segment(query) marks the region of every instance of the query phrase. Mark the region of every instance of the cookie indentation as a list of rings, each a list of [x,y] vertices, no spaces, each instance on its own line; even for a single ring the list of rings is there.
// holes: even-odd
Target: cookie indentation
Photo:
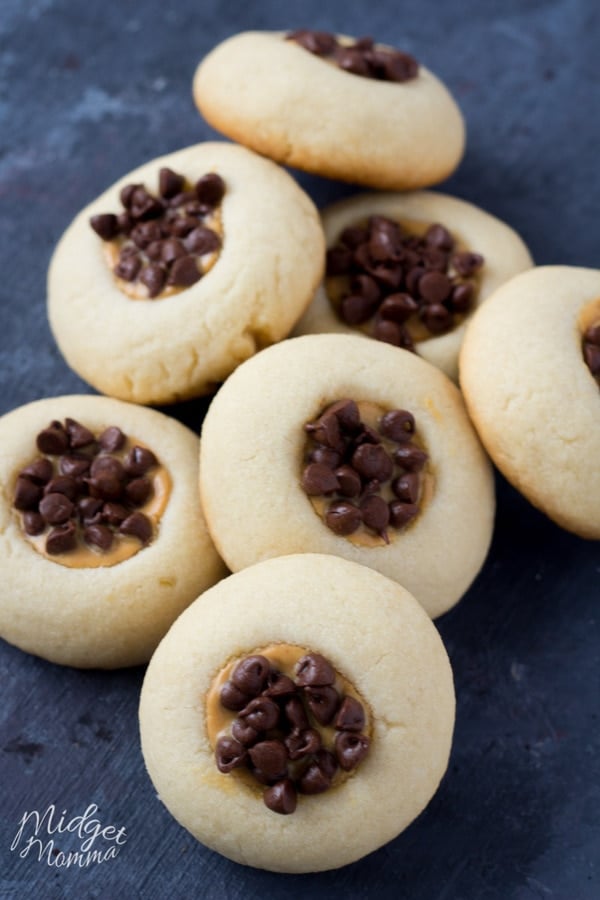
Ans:
[[[25,536],[41,554],[67,567],[85,567],[110,566],[130,557],[153,540],[170,491],[170,478],[151,449],[126,436],[117,426],[108,426],[98,436],[75,420],[67,417],[63,422],[53,421],[36,436],[37,450],[43,454],[17,472],[12,504],[20,516],[20,523]]]
[[[386,411],[373,404],[344,399],[328,406],[315,421],[306,423],[304,427],[308,437],[301,483],[316,512],[335,534],[353,539],[357,543],[379,545],[390,541],[389,529],[400,531],[414,521],[422,505],[429,458],[417,435],[415,419],[411,412],[399,409]]]
[[[327,251],[326,291],[337,316],[347,325],[355,327],[375,338],[413,351],[416,343],[448,332],[458,325],[474,305],[484,260],[480,254],[461,248],[456,239],[444,225],[437,223],[425,227],[416,223],[401,223],[384,216],[375,215],[342,231],[337,242]]]
[[[121,290],[133,299],[164,298],[191,286],[210,270],[217,261],[222,244],[223,232],[220,208],[225,192],[225,183],[217,173],[208,173],[192,184],[182,175],[164,166],[159,172],[158,195],[153,194],[142,184],[128,184],[119,192],[123,210],[118,214],[111,213],[95,215],[90,220],[91,226],[104,243],[107,261]]]
[[[261,792],[265,805],[274,812],[287,815],[295,811],[299,794],[309,795],[322,793],[338,785],[356,769],[367,754],[371,743],[371,719],[367,706],[350,682],[336,671],[330,662],[320,654],[290,644],[275,644],[230,663],[217,676],[207,696],[207,725],[217,767],[224,775],[234,771],[249,786]]]
[[[287,34],[286,39],[295,42],[311,53],[324,59],[351,74],[373,79],[394,82],[405,82],[418,77],[419,64],[410,54],[385,46],[376,44],[371,37],[362,37],[354,41],[339,40],[335,34],[305,29],[301,29]]]

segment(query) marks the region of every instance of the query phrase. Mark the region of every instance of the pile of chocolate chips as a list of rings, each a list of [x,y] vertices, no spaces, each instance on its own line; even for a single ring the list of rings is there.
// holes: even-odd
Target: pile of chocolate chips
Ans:
[[[469,312],[475,295],[476,285],[471,278],[483,265],[483,256],[470,252],[454,252],[455,240],[442,224],[432,224],[422,238],[405,233],[397,222],[382,216],[371,216],[366,225],[351,226],[342,231],[338,243],[327,251],[327,276],[346,276],[348,287],[341,299],[337,313],[346,324],[359,327],[373,318],[371,333],[377,339],[408,349],[414,349],[413,340],[404,323],[416,315],[429,333],[437,335],[449,331],[456,323],[456,317]]]
[[[199,179],[192,190],[186,190],[184,176],[162,167],[159,173],[159,196],[153,196],[142,184],[130,184],[121,189],[120,196],[124,209],[120,214],[103,214],[92,216],[90,223],[95,232],[105,241],[123,238],[119,260],[113,271],[120,278],[129,282],[139,281],[146,286],[150,298],[159,295],[166,285],[185,287],[192,285],[202,277],[200,257],[219,249],[222,241],[217,233],[203,224],[204,218],[212,214],[221,202],[225,192],[224,180],[216,173],[208,173]]]
[[[586,363],[594,377],[600,381],[600,320],[587,328],[583,335],[583,355]]]
[[[403,82],[413,79],[418,75],[419,65],[411,55],[391,48],[377,47],[371,37],[358,38],[353,44],[340,44],[334,34],[306,29],[301,29],[288,34],[286,38],[294,41],[310,52],[334,62],[342,69],[356,75],[381,80],[396,82]]]
[[[369,751],[369,738],[361,733],[365,723],[365,714],[361,703],[352,696],[340,694],[335,687],[336,674],[329,661],[319,654],[311,653],[301,658],[297,664],[295,680],[275,669],[263,655],[248,656],[237,664],[230,678],[221,688],[220,702],[226,709],[239,712],[231,727],[231,736],[219,738],[216,748],[216,763],[221,772],[226,773],[244,766],[260,784],[267,785],[262,797],[267,807],[276,813],[289,814],[295,811],[298,793],[317,794],[329,789],[339,767],[348,773],[356,767]],[[333,727],[336,731],[332,751],[324,747],[320,731],[311,725],[311,716],[318,725]]]
[[[415,422],[413,415],[406,410],[392,410],[380,417],[376,430],[362,423],[356,402],[347,398],[330,405],[315,422],[306,423],[305,428],[313,442],[302,477],[302,485],[308,496],[327,496],[330,500],[324,518],[326,525],[337,534],[346,536],[355,532],[362,524],[388,541],[387,529],[389,525],[400,530],[418,515],[422,471],[428,458],[427,453],[414,444]],[[395,499],[388,502],[380,495],[381,486],[389,481]],[[384,446],[384,439],[396,446],[389,450]]]
[[[116,425],[106,428],[97,439],[91,431],[73,419],[67,418],[64,423],[54,421],[37,435],[37,449],[44,454],[19,472],[14,493],[14,507],[22,513],[23,528],[29,536],[39,535],[49,529],[45,544],[46,552],[53,555],[67,552],[76,548],[80,540],[96,549],[106,552],[110,549],[117,534],[135,536],[145,545],[152,538],[153,527],[149,518],[137,509],[148,500],[152,492],[152,485],[146,474],[159,463],[150,449],[137,446],[132,447],[121,462],[114,454],[123,449],[128,438]]]

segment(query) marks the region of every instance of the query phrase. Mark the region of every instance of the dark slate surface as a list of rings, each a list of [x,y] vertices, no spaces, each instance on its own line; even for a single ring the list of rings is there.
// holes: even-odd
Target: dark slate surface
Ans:
[[[289,878],[239,867],[204,849],[176,824],[156,800],[139,752],[136,713],[143,670],[106,673],[62,669],[0,645],[1,709],[0,898],[233,898],[404,897],[418,900],[596,900],[600,895],[600,730],[598,725],[600,556],[598,546],[561,532],[501,481],[494,545],[482,574],[460,606],[438,623],[454,667],[458,699],[456,737],[448,774],[429,808],[401,837],[366,859],[335,873]],[[597,0],[457,0],[360,4],[304,2],[130,2],[109,4],[95,0],[2,0],[0,7],[0,297],[0,412],[48,394],[89,390],[64,364],[50,336],[45,315],[45,273],[53,246],[76,211],[123,173],[152,157],[213,136],[192,107],[190,83],[196,62],[217,42],[239,29],[311,26],[354,34],[371,33],[409,50],[445,79],[462,105],[468,124],[468,150],[458,173],[443,187],[505,218],[524,235],[539,263],[599,265],[598,217],[600,184],[597,172],[600,138],[598,58],[600,35]],[[102,824],[126,829],[127,840],[117,858],[84,869],[57,868],[10,849],[23,813],[55,805],[70,818],[96,803]],[[300,175],[301,182],[320,205],[348,190],[340,185]],[[198,401],[175,411],[198,430],[204,406]],[[75,849],[68,835],[55,843],[61,850]]]

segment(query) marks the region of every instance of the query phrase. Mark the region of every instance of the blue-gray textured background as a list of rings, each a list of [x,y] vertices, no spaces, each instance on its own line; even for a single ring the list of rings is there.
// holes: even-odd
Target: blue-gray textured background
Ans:
[[[483,572],[461,605],[438,623],[454,667],[458,700],[456,736],[450,767],[438,794],[418,821],[387,847],[336,873],[285,877],[242,868],[200,847],[161,807],[146,776],[138,745],[137,700],[144,670],[104,673],[59,669],[0,642],[0,898],[142,898],[148,900],[203,898],[409,898],[415,900],[596,900],[600,895],[600,648],[599,644],[600,554],[597,547],[560,531],[500,480],[495,541]],[[599,266],[600,26],[597,0],[443,0],[356,2],[201,0],[120,2],[63,0],[0,0],[0,412],[45,395],[89,390],[63,363],[48,329],[45,311],[45,273],[54,244],[77,211],[119,176],[152,157],[213,136],[192,105],[190,83],[197,61],[217,42],[239,29],[307,26],[378,37],[410,51],[445,80],[467,116],[468,146],[463,163],[444,189],[477,203],[508,221],[528,241],[537,262]],[[73,816],[96,802],[103,823],[126,827],[128,839],[117,859],[86,869],[56,869],[9,850],[20,819],[26,810],[44,810],[53,802]],[[314,177],[298,176],[320,206],[349,189]],[[179,406],[175,413],[198,431],[205,404]]]

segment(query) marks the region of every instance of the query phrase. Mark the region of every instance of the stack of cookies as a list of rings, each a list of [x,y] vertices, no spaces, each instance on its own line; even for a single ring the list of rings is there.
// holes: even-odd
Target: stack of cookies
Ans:
[[[0,536],[7,564],[0,633],[22,649],[65,665],[115,667],[150,661],[140,703],[142,747],[151,779],[171,813],[202,842],[239,862],[280,871],[315,871],[349,864],[397,835],[428,804],[447,766],[454,721],[454,695],[449,660],[431,620],[453,607],[467,590],[487,557],[494,521],[493,461],[526,496],[560,524],[586,537],[600,538],[600,471],[581,464],[600,453],[600,272],[559,267],[536,269],[519,235],[492,215],[455,197],[423,190],[451,174],[461,160],[465,138],[462,116],[444,85],[413,56],[372,40],[305,30],[288,33],[245,33],[223,42],[199,64],[193,95],[205,120],[237,143],[206,142],[154,160],[125,176],[77,216],[56,248],[48,278],[48,308],[52,330],[67,363],[105,397],[59,397],[24,406],[0,420]],[[373,189],[318,212],[282,164]],[[213,394],[201,438],[166,416],[143,406]]]

